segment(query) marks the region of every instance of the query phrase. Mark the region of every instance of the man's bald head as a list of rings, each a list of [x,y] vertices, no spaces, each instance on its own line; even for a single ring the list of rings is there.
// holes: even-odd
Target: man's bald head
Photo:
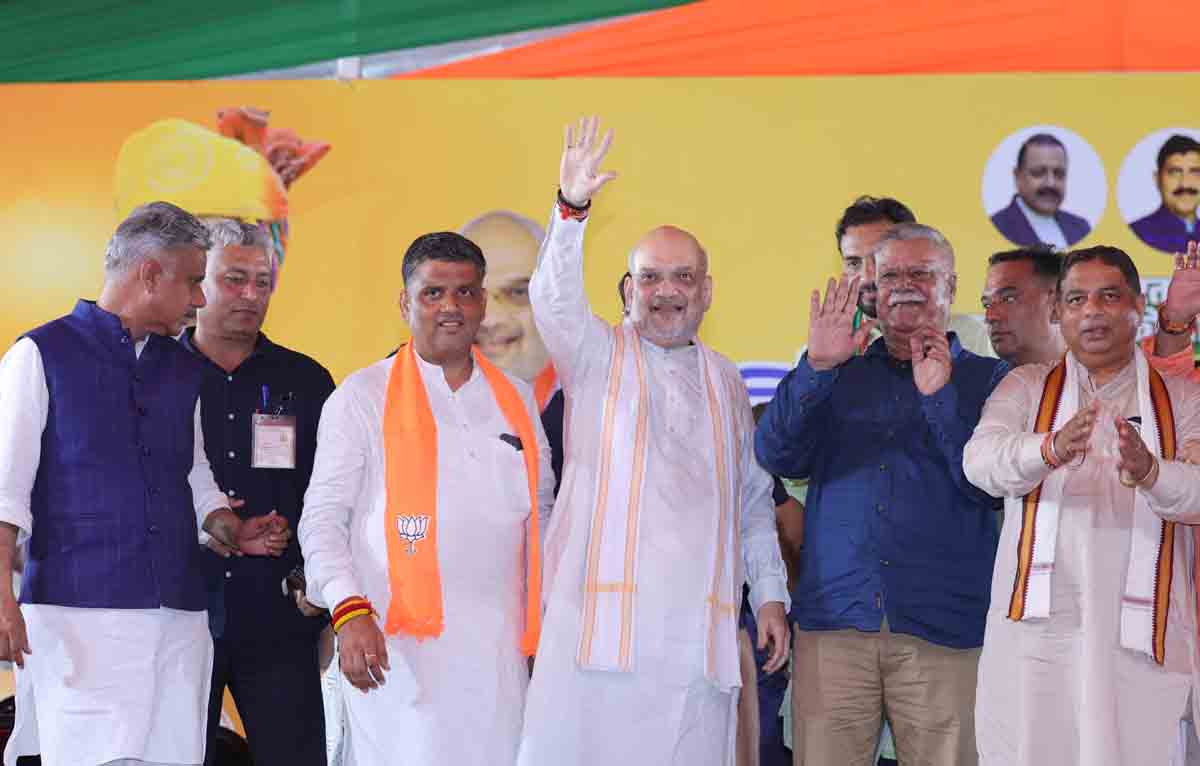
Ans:
[[[694,339],[704,315],[711,303],[712,282],[708,272],[708,256],[698,239],[689,232],[674,226],[660,226],[647,233],[632,250],[629,261],[631,277],[626,288],[630,318],[641,336],[661,347],[672,348],[686,345]]]
[[[653,229],[641,238],[630,253],[629,262],[629,272],[634,273],[637,267],[637,259],[639,252],[646,248],[675,252],[681,255],[690,251],[696,259],[695,264],[701,274],[708,275],[708,255],[696,237],[688,231],[672,225],[663,225]]]
[[[543,237],[543,232],[540,226],[530,219],[510,211],[498,210],[485,213],[469,221],[460,229],[460,233],[477,244],[486,253],[490,247],[519,249],[525,252],[532,251],[535,258]],[[489,258],[489,268],[491,268],[491,259]]]
[[[487,272],[483,283],[489,295],[486,312],[477,337],[481,350],[491,361],[507,371],[527,381],[537,376],[547,365],[548,355],[534,324],[528,296],[528,287],[543,237],[542,229],[532,220],[512,212],[500,210],[482,214],[463,226],[459,232],[480,247],[487,263]]]

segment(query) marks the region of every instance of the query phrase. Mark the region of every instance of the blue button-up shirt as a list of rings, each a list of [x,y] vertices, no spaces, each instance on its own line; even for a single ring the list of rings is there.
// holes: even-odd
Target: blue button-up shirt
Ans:
[[[910,362],[891,358],[881,337],[864,353],[829,371],[814,371],[806,357],[782,380],[755,433],[757,460],[772,474],[810,480],[805,522],[805,543],[791,617],[802,630],[854,629],[878,632],[885,616],[891,629],[955,649],[981,646],[998,535],[993,499],[970,484],[963,474],[962,454],[988,396],[1009,368],[1003,361],[972,355],[949,333],[953,367],[950,381],[931,397],[920,394],[914,382]]]

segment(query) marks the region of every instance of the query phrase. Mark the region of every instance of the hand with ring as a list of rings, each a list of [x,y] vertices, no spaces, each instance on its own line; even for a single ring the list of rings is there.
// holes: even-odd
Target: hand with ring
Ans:
[[[384,635],[380,629],[373,613],[351,618],[338,629],[338,649],[340,665],[343,673],[354,687],[364,692],[377,688],[385,683],[384,671],[390,671]]]

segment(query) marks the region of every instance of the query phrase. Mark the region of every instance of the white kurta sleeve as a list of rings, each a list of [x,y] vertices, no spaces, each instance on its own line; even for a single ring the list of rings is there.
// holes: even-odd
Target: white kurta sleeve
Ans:
[[[0,360],[0,521],[18,527],[18,544],[22,544],[32,532],[31,497],[40,460],[40,450],[49,410],[49,396],[41,355],[33,339],[21,338]]]
[[[203,529],[204,522],[213,511],[230,508],[230,501],[220,489],[215,479],[206,453],[203,433],[200,401],[198,398],[194,413],[194,451],[193,466],[187,477],[192,494],[199,532],[199,543],[206,544],[209,536]]]
[[[305,497],[297,536],[304,560],[308,599],[315,605],[331,609],[348,597],[365,594],[354,572],[350,541],[351,518],[365,480],[367,455],[366,446],[369,434],[351,391],[342,385],[328,398],[321,413],[313,471]]]
[[[750,586],[749,601],[755,616],[764,604],[774,601],[783,602],[785,611],[790,610],[790,598],[787,587],[787,573],[779,545],[773,494],[773,480],[770,474],[758,464],[753,452],[753,430],[748,401],[740,404],[746,411],[744,417],[738,419],[743,432],[739,435],[740,443],[742,485],[740,489],[742,553],[747,582]]]
[[[765,603],[775,601],[782,602],[786,611],[790,609],[790,599],[787,588],[787,576],[779,545],[772,496],[772,478],[755,462],[748,472],[742,490],[742,514],[741,519],[742,553],[750,590],[749,598],[751,607],[756,614]]]
[[[1152,488],[1137,490],[1143,493],[1151,510],[1166,520],[1192,524],[1200,523],[1200,466],[1179,461],[1160,461],[1159,475]],[[1200,387],[1190,382],[1180,391],[1172,384],[1171,398],[1176,417],[1177,448],[1200,439]]]
[[[587,221],[562,220],[555,209],[539,254],[538,263],[529,286],[531,305],[536,325],[564,388],[572,388],[574,383],[584,372],[586,352],[607,349],[610,329],[604,321],[592,313],[585,290],[583,259],[583,240]]]
[[[1041,445],[1045,435],[1033,433],[1026,425],[1038,403],[1043,382],[1045,365],[1019,367],[1006,376],[991,394],[984,406],[980,420],[964,449],[963,466],[965,477],[979,489],[995,497],[1020,497],[1026,495],[1042,482],[1051,470],[1041,457]]]

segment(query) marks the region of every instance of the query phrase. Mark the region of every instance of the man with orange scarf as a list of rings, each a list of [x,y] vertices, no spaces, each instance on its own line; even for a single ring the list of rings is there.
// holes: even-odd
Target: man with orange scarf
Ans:
[[[420,236],[404,255],[401,311],[413,336],[394,356],[350,375],[328,400],[321,417],[316,458],[298,536],[305,559],[309,600],[331,608],[345,682],[360,691],[346,690],[345,764],[369,766],[394,762],[488,766],[515,762],[528,680],[526,658],[536,649],[540,623],[540,528],[552,505],[554,479],[532,389],[488,362],[473,346],[486,305],[485,260],[479,247],[456,233],[443,232]]]

